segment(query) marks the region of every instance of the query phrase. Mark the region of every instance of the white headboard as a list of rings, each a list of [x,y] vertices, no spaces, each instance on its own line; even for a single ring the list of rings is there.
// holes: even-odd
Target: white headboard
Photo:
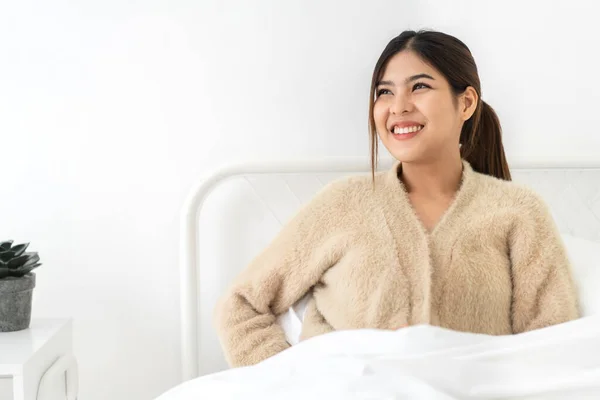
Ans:
[[[327,182],[349,174],[370,173],[369,160],[365,158],[327,158],[316,160],[304,160],[237,164],[215,170],[192,189],[183,209],[181,221],[181,312],[183,381],[227,368],[212,322],[212,317],[216,301],[239,271],[247,265],[253,257],[271,241],[285,222]],[[573,166],[567,167],[511,165],[514,181],[528,184],[545,198],[561,231],[600,242],[600,166]],[[381,160],[379,170],[389,168],[393,160]]]

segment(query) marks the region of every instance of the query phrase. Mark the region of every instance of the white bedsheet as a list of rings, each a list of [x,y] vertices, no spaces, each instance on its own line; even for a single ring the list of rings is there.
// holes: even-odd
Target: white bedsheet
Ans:
[[[426,399],[431,400],[464,399],[600,399],[600,317],[587,317],[576,321],[519,335],[497,337],[456,332],[429,326],[417,326],[394,331],[363,330],[334,332],[302,342],[256,366],[229,370],[188,381],[164,393],[156,400],[229,399],[287,399],[343,399],[348,400],[361,399]]]

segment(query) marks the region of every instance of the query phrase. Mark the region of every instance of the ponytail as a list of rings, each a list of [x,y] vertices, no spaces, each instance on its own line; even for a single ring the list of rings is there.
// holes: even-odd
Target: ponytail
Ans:
[[[511,180],[511,174],[505,156],[502,140],[501,126],[497,115],[493,108],[482,100],[474,114],[463,126],[461,134],[461,157],[467,161],[475,171],[509,181]]]

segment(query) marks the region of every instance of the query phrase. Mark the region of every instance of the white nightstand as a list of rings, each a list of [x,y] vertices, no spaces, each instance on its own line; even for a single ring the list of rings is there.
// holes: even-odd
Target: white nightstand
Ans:
[[[72,324],[70,320],[43,319],[33,319],[29,329],[16,332],[0,333],[0,400],[77,400],[78,386],[78,370],[72,347]]]

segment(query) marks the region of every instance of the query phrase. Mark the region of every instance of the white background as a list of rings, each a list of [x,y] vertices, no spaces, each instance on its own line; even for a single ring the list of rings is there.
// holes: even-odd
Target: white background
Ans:
[[[374,63],[388,41],[404,29],[434,28],[457,36],[471,48],[480,69],[484,99],[497,110],[503,124],[505,145],[510,163],[600,164],[600,143],[597,121],[600,104],[600,35],[598,2],[574,0],[568,2],[526,1],[359,0],[279,1],[166,0],[158,1],[18,1],[1,0],[0,15],[0,238],[30,243],[43,259],[34,296],[34,317],[74,317],[75,350],[81,367],[81,398],[88,400],[149,400],[177,383],[180,376],[178,278],[178,214],[189,188],[208,169],[233,159],[368,155],[367,116],[368,90]]]

